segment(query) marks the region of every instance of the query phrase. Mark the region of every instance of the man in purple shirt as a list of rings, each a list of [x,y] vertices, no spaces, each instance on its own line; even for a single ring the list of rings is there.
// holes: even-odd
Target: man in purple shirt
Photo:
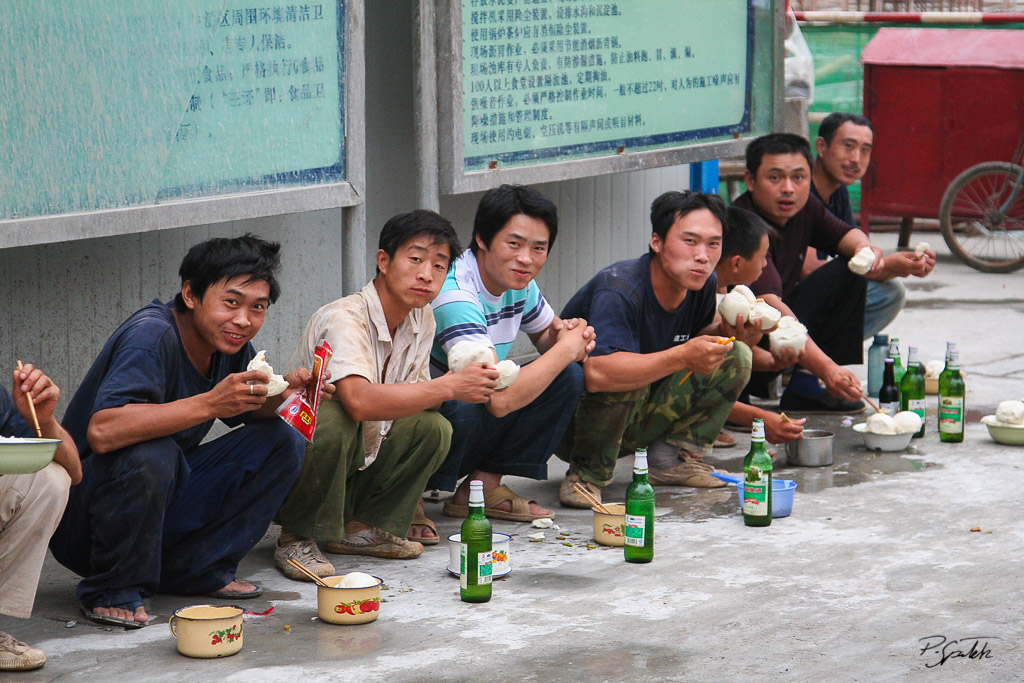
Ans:
[[[755,394],[766,381],[791,365],[797,364],[779,407],[786,412],[858,412],[863,410],[861,385],[854,374],[841,366],[862,363],[862,334],[867,281],[889,279],[885,258],[880,248],[871,244],[865,234],[833,216],[818,199],[809,199],[812,161],[809,143],[803,138],[792,134],[771,134],[756,139],[747,147],[745,180],[748,188],[732,205],[755,212],[778,229],[780,237],[770,240],[768,264],[750,289],[787,315],[792,315],[808,327],[809,340],[799,356],[790,351],[766,358],[764,354],[755,355],[751,384],[747,387]],[[801,280],[802,266],[809,246],[839,256]],[[852,272],[847,267],[848,259],[865,246],[874,253],[875,261],[863,277]]]

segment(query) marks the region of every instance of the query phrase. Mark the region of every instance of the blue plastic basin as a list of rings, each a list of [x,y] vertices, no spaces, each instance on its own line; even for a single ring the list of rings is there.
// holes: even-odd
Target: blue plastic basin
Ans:
[[[773,479],[772,494],[772,518],[779,518],[786,517],[791,514],[795,489],[797,488],[797,483],[792,480],[785,480]],[[737,483],[739,503],[741,512],[743,507],[743,485],[741,481]]]

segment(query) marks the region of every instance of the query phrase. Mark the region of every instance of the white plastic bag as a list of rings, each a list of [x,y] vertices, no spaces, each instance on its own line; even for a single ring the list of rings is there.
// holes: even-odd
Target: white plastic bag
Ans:
[[[814,100],[814,68],[813,57],[800,29],[792,7],[787,12],[787,24],[788,34],[784,42],[785,54],[785,98],[805,98],[809,106]]]

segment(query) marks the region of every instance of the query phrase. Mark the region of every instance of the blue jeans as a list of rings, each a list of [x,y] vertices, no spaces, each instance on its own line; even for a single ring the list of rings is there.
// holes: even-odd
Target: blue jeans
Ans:
[[[92,454],[83,461],[83,482],[72,488],[66,512],[50,543],[58,562],[83,577],[77,589],[79,602],[88,607],[130,604],[159,592],[178,594],[202,594],[218,590],[233,580],[238,563],[262,537],[301,469],[305,440],[279,418],[250,423],[185,453],[170,436],[151,440],[105,454]]]
[[[864,320],[863,339],[869,339],[879,332],[895,319],[904,306],[906,298],[906,290],[901,280],[895,278],[884,282],[868,281]]]
[[[472,404],[453,400],[445,401],[439,411],[451,423],[453,431],[450,449],[444,463],[427,482],[426,489],[454,490],[458,480],[475,470],[499,474],[507,474],[542,480],[547,478],[547,462],[567,429],[583,391],[583,372],[579,363],[570,363],[533,402],[501,418],[491,415],[484,404]]]

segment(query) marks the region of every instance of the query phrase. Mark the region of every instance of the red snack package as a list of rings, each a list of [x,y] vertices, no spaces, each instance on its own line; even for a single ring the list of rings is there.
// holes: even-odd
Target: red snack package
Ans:
[[[312,397],[307,396],[308,390],[294,392],[276,411],[283,420],[298,431],[308,441],[312,443],[316,425],[316,417],[320,402],[320,393],[319,389],[323,381],[323,376],[332,354],[332,349],[326,340],[320,340],[314,352],[314,366],[312,372],[314,380],[312,385],[315,389]]]

